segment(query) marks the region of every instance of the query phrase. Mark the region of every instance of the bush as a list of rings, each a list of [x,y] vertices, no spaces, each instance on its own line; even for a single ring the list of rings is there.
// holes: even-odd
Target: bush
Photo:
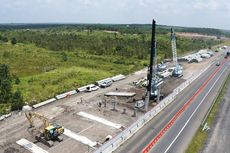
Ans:
[[[14,45],[18,42],[17,41],[16,38],[12,38],[11,40],[11,44]]]
[[[19,77],[15,76],[15,84],[18,84],[16,85],[20,84],[20,80]]]
[[[68,55],[64,52],[62,52],[62,58],[65,63],[68,59]]]
[[[4,42],[8,42],[8,38],[6,37],[2,37],[2,41]]]
[[[10,112],[10,105],[8,104],[0,104],[0,116],[6,114]]]
[[[24,104],[23,102],[23,98],[20,91],[17,90],[13,95],[12,98],[11,109],[12,111],[17,110],[21,110]]]

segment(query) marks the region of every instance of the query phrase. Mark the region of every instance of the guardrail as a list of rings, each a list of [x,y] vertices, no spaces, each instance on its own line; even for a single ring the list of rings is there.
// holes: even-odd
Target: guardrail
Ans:
[[[189,85],[196,79],[212,65],[210,63],[210,65],[200,71],[198,74],[194,75],[188,80],[183,83],[179,86],[169,95],[153,108],[142,116],[135,122],[130,126],[120,133],[115,137],[94,151],[94,153],[109,153],[113,151],[118,148],[118,147],[132,136],[140,129],[146,124],[154,117],[166,107],[175,99],[177,95]]]

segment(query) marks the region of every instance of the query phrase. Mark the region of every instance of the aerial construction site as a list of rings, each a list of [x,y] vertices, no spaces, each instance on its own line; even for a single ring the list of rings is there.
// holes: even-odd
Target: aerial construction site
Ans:
[[[179,56],[177,52],[177,33],[172,27],[168,34],[172,57],[161,61],[157,59],[158,54],[157,49],[155,21],[153,19],[152,27],[151,44],[149,52],[150,56],[147,67],[130,74],[121,74],[102,79],[95,82],[58,95],[41,103],[24,105],[21,111],[15,111],[5,115],[1,116],[0,127],[0,152],[5,153],[25,153],[29,152],[40,153],[65,153],[108,152],[116,151],[125,141],[129,141],[127,133],[134,134],[139,130],[131,131],[134,125],[140,126],[140,121],[147,125],[145,118],[155,108],[161,110],[162,101],[166,103],[170,96],[176,92],[180,94],[181,91],[178,87],[189,82],[189,85],[193,80],[190,78],[195,78],[204,73],[210,67],[217,68],[223,66],[223,60],[229,61],[229,46],[218,45],[212,48],[205,48],[184,54]],[[115,142],[120,134],[122,143],[118,144]],[[109,151],[108,147],[113,148]]]

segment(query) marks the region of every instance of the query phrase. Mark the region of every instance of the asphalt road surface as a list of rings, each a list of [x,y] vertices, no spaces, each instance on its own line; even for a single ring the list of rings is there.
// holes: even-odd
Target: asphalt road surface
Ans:
[[[214,125],[211,127],[210,132],[211,132],[209,137],[206,143],[203,153],[229,153],[230,151],[230,83],[228,83],[227,90],[223,99],[221,102],[221,104],[218,112],[217,119]]]
[[[147,124],[139,131],[119,148],[114,152],[123,153],[121,152],[132,153],[138,153],[142,151],[151,141],[168,123],[183,106],[186,103],[192,98],[191,102],[189,106],[177,119],[172,126],[168,130],[154,146],[150,151],[154,153],[165,153],[163,152],[177,153],[184,152],[196,131],[199,127],[201,122],[212,102],[215,97],[218,90],[230,71],[229,63],[228,61],[222,66],[218,67],[214,64],[203,74],[188,87],[181,92],[173,102],[158,115]],[[208,81],[207,81],[212,74],[214,76]],[[220,70],[214,74],[214,73],[218,68]]]

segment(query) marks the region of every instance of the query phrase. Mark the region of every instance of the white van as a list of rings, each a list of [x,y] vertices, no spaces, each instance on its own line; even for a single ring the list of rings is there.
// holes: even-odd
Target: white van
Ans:
[[[100,86],[100,87],[105,88],[110,86],[111,84],[112,86],[112,80],[107,80],[103,82]]]

